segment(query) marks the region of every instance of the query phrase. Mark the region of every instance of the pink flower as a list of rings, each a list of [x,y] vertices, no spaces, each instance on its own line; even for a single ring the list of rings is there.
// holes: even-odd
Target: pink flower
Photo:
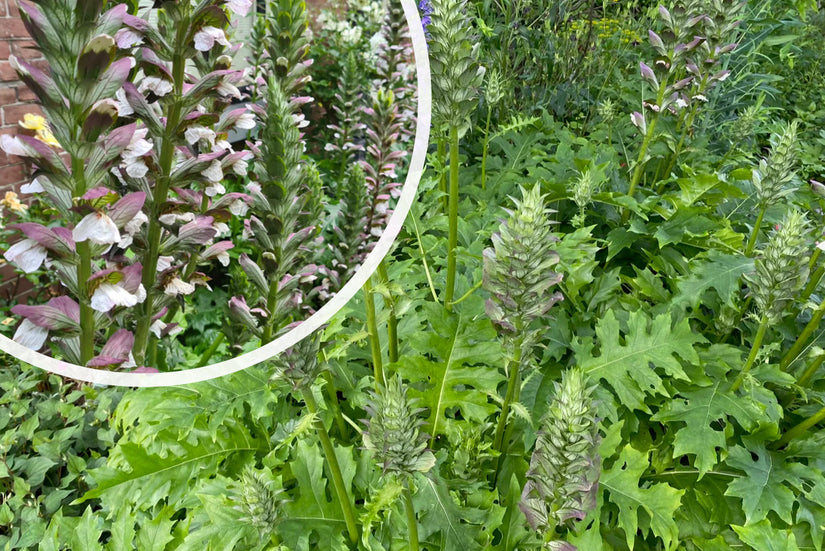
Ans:
[[[17,243],[9,248],[3,256],[7,261],[11,262],[26,273],[30,273],[36,271],[46,259],[48,250],[35,240],[26,238]]]
[[[97,244],[113,244],[121,241],[121,237],[117,226],[111,218],[106,214],[100,211],[97,211],[88,215],[81,220],[74,229],[72,233],[72,237],[75,242],[82,242],[88,240]]]

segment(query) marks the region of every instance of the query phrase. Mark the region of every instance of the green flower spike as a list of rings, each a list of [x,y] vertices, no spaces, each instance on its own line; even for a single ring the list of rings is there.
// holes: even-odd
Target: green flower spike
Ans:
[[[588,387],[585,373],[579,368],[572,368],[563,374],[561,382],[555,384],[556,395],[542,419],[520,505],[531,527],[544,534],[545,548],[557,550],[576,550],[572,545],[559,540],[559,531],[572,530],[574,521],[582,520],[595,505],[600,469],[600,459],[597,452],[599,441],[598,426],[592,396],[595,386]]]

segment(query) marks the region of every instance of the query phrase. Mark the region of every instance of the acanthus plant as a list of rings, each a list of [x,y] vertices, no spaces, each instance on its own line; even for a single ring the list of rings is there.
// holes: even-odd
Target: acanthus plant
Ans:
[[[654,99],[642,101],[642,110],[631,113],[631,120],[643,137],[638,156],[633,166],[628,195],[633,195],[644,174],[645,167],[650,158],[650,148],[657,137],[656,130],[660,118],[668,114],[673,116],[675,126],[663,134],[671,151],[666,161],[661,163],[657,177],[668,178],[681,154],[688,136],[693,130],[695,119],[708,99],[711,89],[728,78],[730,71],[720,68],[723,58],[736,49],[735,34],[740,22],[736,17],[745,4],[741,2],[705,2],[689,0],[680,2],[672,10],[659,6],[659,15],[665,28],[661,35],[652,30],[648,30],[648,39],[657,55],[651,64],[640,61],[639,66],[642,79],[654,95]]]
[[[26,317],[15,338],[39,350],[50,333],[68,360],[83,365],[112,368],[147,364],[156,339],[174,332],[175,326],[162,318],[178,297],[187,295],[209,278],[195,270],[199,264],[218,260],[226,266],[232,242],[214,240],[227,230],[226,222],[232,215],[245,213],[247,195],[225,194],[221,183],[226,172],[244,173],[249,152],[234,152],[224,136],[231,127],[248,127],[254,120],[242,109],[222,113],[223,107],[240,94],[234,84],[240,73],[228,69],[231,58],[225,54],[227,16],[222,0],[197,4],[168,2],[137,17],[122,3],[103,12],[104,2],[88,1],[70,5],[40,2],[36,5],[21,2],[21,17],[50,67],[49,74],[13,56],[10,60],[21,78],[39,98],[57,141],[67,154],[69,167],[51,147],[29,136],[3,137],[5,152],[30,158],[37,171],[28,191],[45,194],[61,215],[60,223],[48,227],[33,222],[18,227],[26,238],[6,251],[7,258],[27,271],[45,262],[54,268],[68,294],[42,306],[16,307]],[[186,62],[199,55],[212,71],[200,77],[187,73]],[[229,2],[228,6],[244,14],[251,2]]]
[[[311,78],[306,72],[313,60],[306,58],[309,50],[308,25],[305,1],[281,0],[271,6],[275,12],[269,23],[269,35],[266,41],[268,52],[265,66],[270,75],[263,93],[265,104],[252,107],[261,121],[260,143],[255,146],[254,181],[246,185],[252,199],[251,213],[244,233],[255,240],[258,250],[257,259],[241,254],[239,262],[258,293],[251,306],[243,296],[233,297],[229,303],[230,317],[264,344],[270,342],[298,310],[302,300],[302,294],[299,284],[316,280],[317,266],[310,261],[314,254],[313,238],[318,234],[317,221],[306,215],[311,208],[311,168],[302,157],[305,147],[301,129],[309,125],[298,109],[313,98],[296,95]]]

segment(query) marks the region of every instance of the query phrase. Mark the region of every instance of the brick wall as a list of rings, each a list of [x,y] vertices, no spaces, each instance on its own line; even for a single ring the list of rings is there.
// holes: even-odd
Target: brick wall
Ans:
[[[18,123],[27,112],[41,114],[38,106],[34,104],[35,96],[17,77],[8,60],[10,55],[31,61],[39,61],[43,63],[40,53],[32,48],[33,44],[19,16],[16,0],[0,0],[0,134],[14,134],[20,131]],[[0,151],[0,193],[16,188],[22,183],[26,183],[29,176],[29,169],[22,160],[16,157],[9,158],[4,152]]]

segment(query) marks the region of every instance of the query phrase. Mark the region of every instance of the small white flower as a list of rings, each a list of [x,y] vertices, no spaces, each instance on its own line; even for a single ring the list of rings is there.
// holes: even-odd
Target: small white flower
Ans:
[[[216,257],[220,264],[225,267],[229,265],[230,261],[230,256],[227,251],[222,251],[224,252],[219,253]]]
[[[234,97],[238,99],[242,98],[240,91],[237,87],[232,84],[222,80],[218,85],[217,90],[219,94],[223,97]]]
[[[256,122],[254,114],[250,112],[245,112],[238,118],[235,124],[236,128],[240,129],[249,130],[255,128]]]
[[[144,162],[143,157],[149,154],[153,148],[153,144],[151,140],[145,139],[149,129],[144,127],[136,130],[131,139],[129,144],[122,154],[122,161],[120,166],[125,169],[128,175],[133,178],[142,178],[148,171],[148,167]]]
[[[825,241],[821,242],[817,242],[816,247],[821,250],[824,251],[825,251]]]
[[[26,238],[10,247],[3,256],[7,261],[11,262],[26,273],[30,273],[36,271],[47,258],[47,250],[37,242],[31,239]]]
[[[3,135],[0,138],[0,148],[9,155],[13,155],[25,157],[29,155],[28,152],[17,136]]]
[[[81,220],[73,230],[72,237],[75,242],[82,242],[88,240],[97,244],[109,244],[120,243],[121,237],[117,226],[109,216],[102,212],[97,211],[88,215]]]
[[[705,96],[700,94],[696,94],[698,95],[693,96],[693,99],[701,101],[706,103],[707,101],[708,103],[708,98]]]
[[[42,185],[36,177],[30,184],[25,184],[20,187],[20,193],[31,194],[42,192],[45,190]]]
[[[243,217],[248,211],[248,207],[247,202],[241,199],[235,199],[229,206],[229,210],[233,215]]]
[[[169,269],[174,261],[174,256],[159,256],[157,264],[157,272],[161,272]]]
[[[215,183],[208,186],[205,190],[205,194],[209,197],[214,197],[218,195],[221,195],[226,192],[225,187],[220,183]]]
[[[167,324],[162,321],[161,319],[157,319],[152,323],[150,327],[150,331],[158,338],[160,338],[162,331],[166,328]]]
[[[13,340],[24,347],[37,351],[43,346],[48,336],[48,329],[37,326],[28,319],[24,319],[13,336]]]
[[[143,224],[148,222],[148,216],[141,211],[137,211],[139,212],[124,226],[124,231],[128,234],[133,235],[139,231]]]
[[[213,145],[217,134],[212,130],[203,126],[197,125],[192,125],[185,132],[185,139],[191,146],[202,140],[204,140],[211,145]]]
[[[212,152],[231,150],[232,148],[231,144],[227,140],[223,139],[217,139],[212,149]]]
[[[226,235],[230,233],[230,228],[226,223],[222,222],[217,222],[213,224],[213,226],[217,232],[216,237]],[[246,239],[248,237],[243,237]]]
[[[195,34],[194,41],[194,45],[196,50],[204,52],[211,50],[216,43],[226,47],[230,46],[230,45],[223,30],[212,26],[205,26],[202,30]]]
[[[205,177],[211,182],[215,183],[219,183],[223,178],[223,173],[220,160],[216,160],[218,159],[212,161],[210,165],[204,170],[200,173]]]
[[[246,176],[248,168],[248,164],[244,159],[240,159],[232,164],[232,169],[234,173],[240,176]]]
[[[173,85],[170,81],[156,77],[144,77],[138,87],[139,92],[144,93],[148,90],[160,97],[167,95],[173,91]]]
[[[131,307],[141,302],[139,293],[133,294],[124,288],[116,284],[105,282],[97,286],[91,298],[90,304],[93,310],[105,313],[117,306]]]
[[[171,296],[182,295],[187,295],[192,293],[196,290],[193,284],[183,281],[179,278],[175,277],[170,280],[166,285],[164,289],[164,293]]]

